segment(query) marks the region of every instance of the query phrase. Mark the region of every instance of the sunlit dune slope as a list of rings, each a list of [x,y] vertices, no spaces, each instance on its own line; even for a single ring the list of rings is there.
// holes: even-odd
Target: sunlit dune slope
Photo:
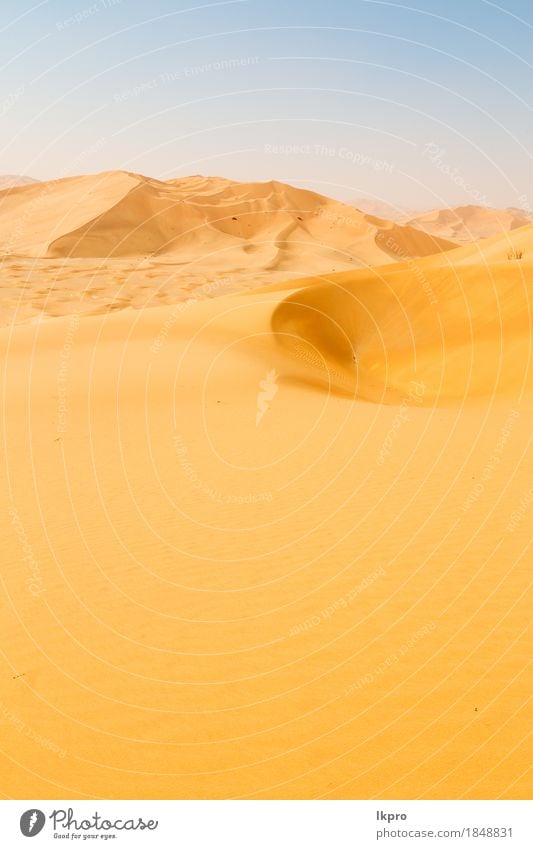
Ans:
[[[465,244],[445,253],[436,253],[430,256],[405,261],[405,267],[409,266],[414,276],[419,278],[422,283],[430,277],[436,268],[441,267],[453,269],[462,266],[470,265],[478,268],[481,275],[490,275],[490,266],[502,264],[509,269],[517,265],[516,271],[520,272],[520,267],[525,276],[529,275],[529,263],[533,258],[533,223],[529,223],[512,231],[500,233],[489,238],[485,238],[469,244]]]
[[[497,262],[517,262],[524,261],[525,269],[527,261],[533,259],[533,222],[522,227],[489,238],[480,240],[473,244],[460,247],[451,252],[447,263],[454,266],[460,264],[476,264],[482,266]],[[430,265],[441,264],[439,259],[436,255]]]
[[[311,259],[318,271],[386,262],[412,256],[422,256],[454,247],[455,243],[368,216],[348,206],[315,193],[274,181],[263,183],[241,183],[214,177],[192,177],[164,182],[125,172],[110,172],[99,175],[71,178],[20,188],[0,196],[0,250],[15,255],[56,258],[106,258],[159,256],[185,263],[201,260],[204,266],[215,265],[219,268],[255,268],[309,271]]]
[[[531,453],[531,305],[533,298],[533,229],[530,225],[462,247],[357,211],[316,194],[277,183],[241,183],[197,176],[165,183],[122,172],[18,188],[0,194],[3,293],[8,268],[20,275],[12,301],[28,293],[32,323],[0,329],[3,410],[0,513],[3,517],[0,600],[0,774],[9,777],[0,790],[12,798],[384,798],[529,798],[529,682]],[[225,296],[252,281],[268,280],[269,286]],[[90,277],[90,305],[76,299]],[[137,286],[155,308],[142,310]],[[201,301],[201,290],[221,296]]]
[[[409,225],[394,224],[379,229],[376,235],[376,244],[391,258],[396,261],[416,257],[422,257],[452,250],[456,246],[453,242],[434,235],[429,243],[426,234]]]
[[[513,265],[429,271],[426,291],[410,263],[370,274],[364,271],[308,281],[296,292],[277,287],[200,303],[85,317],[70,317],[0,331],[4,401],[0,509],[5,521],[2,546],[0,766],[13,798],[528,798],[529,677],[531,600],[529,563],[531,468],[528,458],[532,407],[524,333],[532,277]],[[325,391],[327,376],[343,391]],[[345,374],[358,379],[346,394]]]
[[[228,294],[301,277],[425,257],[455,248],[454,243],[372,216],[318,194],[273,181],[265,183],[240,183],[221,178],[195,176],[164,182],[121,171],[65,179],[0,191],[0,259],[3,285],[0,294],[0,327],[68,315],[92,315],[128,308],[153,307]]]
[[[418,381],[423,387],[424,403],[470,397],[489,396],[494,392],[508,397],[520,390],[529,375],[531,348],[531,306],[533,271],[533,259],[527,262],[503,262],[485,266],[469,264],[456,268],[428,266],[415,276],[412,265],[331,276],[328,282],[303,289],[285,299],[274,313],[272,324],[280,343],[302,361],[306,380],[314,373],[323,384],[362,397],[391,403],[406,394],[412,381]]]

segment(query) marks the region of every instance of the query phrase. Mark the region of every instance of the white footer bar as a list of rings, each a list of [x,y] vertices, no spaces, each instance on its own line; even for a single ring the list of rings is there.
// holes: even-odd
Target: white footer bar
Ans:
[[[449,847],[474,847],[478,849],[533,849],[533,805],[526,801],[182,801],[44,801],[0,801],[0,844],[8,848],[22,846],[42,847],[78,844],[86,846],[145,847],[196,849],[346,849],[365,849],[376,846],[391,849],[445,849]]]

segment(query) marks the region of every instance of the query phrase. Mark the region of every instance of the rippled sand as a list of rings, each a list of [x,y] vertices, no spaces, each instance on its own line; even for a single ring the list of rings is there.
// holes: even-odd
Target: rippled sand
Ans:
[[[450,252],[341,273],[324,270],[310,279],[259,277],[245,291],[188,293],[211,277],[190,281],[182,299],[173,288],[142,291],[132,257],[74,257],[85,285],[99,268],[98,298],[108,285],[122,290],[125,304],[48,311],[46,268],[76,300],[79,294],[62,261],[48,256],[4,260],[32,270],[31,289],[42,272],[42,288],[22,322],[1,329],[4,404],[2,484],[2,690],[0,704],[3,792],[14,798],[527,798],[530,755],[527,750],[531,603],[528,549],[532,507],[530,439],[532,404],[530,369],[531,260],[507,261],[507,235]],[[533,227],[513,233],[514,245],[531,245]],[[149,257],[142,269],[146,276],[163,260]]]

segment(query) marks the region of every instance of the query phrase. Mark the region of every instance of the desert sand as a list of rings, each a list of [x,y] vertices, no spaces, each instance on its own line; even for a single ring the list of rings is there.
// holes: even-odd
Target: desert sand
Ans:
[[[418,228],[393,224],[321,195],[274,181],[266,183],[240,183],[220,178],[199,176],[163,182],[127,172],[110,172],[99,175],[70,178],[0,191],[0,257],[3,279],[0,304],[0,320],[4,325],[72,314],[95,314],[126,307],[159,306],[195,298],[214,297],[306,275],[391,263],[454,248],[458,244],[423,232]]]
[[[125,173],[71,179],[11,190],[0,202],[0,244],[4,252],[2,485],[2,690],[0,705],[3,793],[16,798],[527,798],[530,787],[529,661],[532,385],[530,371],[533,225],[462,246],[281,184],[238,184],[213,177],[161,183]],[[510,245],[524,256],[509,260]]]
[[[515,208],[497,209],[472,204],[453,208],[432,210],[418,215],[404,223],[420,229],[429,234],[439,238],[448,239],[456,243],[464,244],[506,233],[530,224],[533,218],[530,211]]]

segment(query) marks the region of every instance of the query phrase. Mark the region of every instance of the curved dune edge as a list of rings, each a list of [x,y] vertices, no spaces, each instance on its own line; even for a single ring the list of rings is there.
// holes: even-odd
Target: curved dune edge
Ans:
[[[311,252],[285,253],[292,232],[279,228],[270,246],[249,252],[261,262],[280,256],[299,256],[315,269],[311,278],[295,281],[284,270],[264,289],[198,302],[191,287],[189,300],[139,310],[123,282],[114,280],[121,260],[102,263],[105,286],[122,294],[113,314],[103,299],[92,315],[73,314],[0,331],[5,409],[0,496],[5,528],[2,547],[2,700],[0,770],[8,777],[10,798],[265,798],[311,799],[530,798],[527,769],[530,590],[531,412],[528,379],[531,301],[530,226],[487,243],[376,269],[330,274]],[[204,205],[219,208],[226,191],[230,207],[235,186],[223,182],[205,187]],[[342,248],[347,231],[323,214],[312,217],[317,234],[332,226]],[[41,259],[34,281],[45,266],[73,273],[74,260]],[[509,239],[527,251],[520,263],[506,260]],[[147,262],[139,270],[153,294],[155,270]],[[285,203],[282,188],[261,184],[261,191]],[[191,178],[191,192],[204,186],[202,178]]]
[[[53,321],[0,332],[5,369],[5,446],[0,503],[7,524],[1,559],[5,613],[1,621],[3,692],[1,765],[14,798],[270,798],[528,798],[527,755],[519,745],[528,735],[529,520],[531,476],[524,451],[530,439],[531,399],[433,409],[414,398],[406,417],[400,406],[349,401],[290,381],[293,360],[276,342],[270,323],[287,292],[281,289],[194,304]],[[341,293],[334,315],[340,319],[357,282],[367,305],[380,276],[346,275],[344,287],[320,284],[289,297],[305,301],[322,290]],[[385,303],[380,321],[398,327],[396,304]],[[296,376],[316,380],[309,364]],[[320,349],[331,357],[335,336]]]
[[[331,275],[327,283],[308,286],[285,298],[273,312],[272,327],[279,344],[294,358],[297,379],[331,390],[373,401],[392,403],[415,392],[419,404],[468,398],[511,395],[529,384],[530,340],[533,262],[497,264],[488,266],[468,265],[458,268],[429,268],[417,279],[409,265],[389,271],[383,268],[364,273]]]

